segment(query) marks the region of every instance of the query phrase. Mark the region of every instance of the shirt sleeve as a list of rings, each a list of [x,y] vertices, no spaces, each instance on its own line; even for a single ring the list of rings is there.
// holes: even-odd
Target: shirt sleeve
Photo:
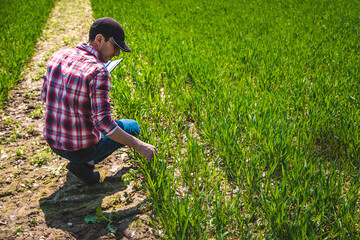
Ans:
[[[41,91],[41,100],[44,102],[46,102],[46,98],[47,88],[48,83],[46,75],[44,75],[43,80],[43,85]]]
[[[109,73],[106,70],[96,71],[94,78],[89,82],[89,86],[90,94],[89,92],[92,114],[92,118],[95,128],[99,130],[104,136],[115,130],[114,129],[118,126],[115,121],[111,118],[111,108],[109,94],[111,86],[111,81]]]

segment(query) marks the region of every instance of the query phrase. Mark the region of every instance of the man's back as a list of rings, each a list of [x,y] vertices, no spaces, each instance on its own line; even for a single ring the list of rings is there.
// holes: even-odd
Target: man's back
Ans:
[[[101,136],[100,132],[95,126],[93,122],[93,118],[100,118],[110,113],[110,106],[108,103],[110,84],[109,76],[104,64],[97,59],[95,50],[86,44],[80,44],[76,48],[59,51],[52,56],[49,61],[42,91],[42,97],[46,104],[46,110],[44,136],[51,146],[60,149],[72,151],[89,147],[96,144],[99,140]],[[110,128],[116,127],[113,123]]]

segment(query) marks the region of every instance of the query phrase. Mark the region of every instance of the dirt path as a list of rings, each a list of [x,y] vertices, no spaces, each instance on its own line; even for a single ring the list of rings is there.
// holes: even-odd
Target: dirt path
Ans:
[[[138,190],[141,183],[136,173],[136,167],[129,162],[130,149],[123,149],[107,159],[97,167],[102,177],[100,183],[90,187],[82,184],[65,169],[66,161],[53,154],[42,137],[43,119],[43,104],[40,100],[40,94],[42,83],[42,77],[45,72],[47,61],[51,54],[61,48],[67,48],[74,47],[78,42],[87,42],[88,30],[92,21],[92,13],[89,0],[59,0],[56,5],[48,21],[47,26],[37,44],[35,53],[33,58],[23,75],[23,81],[12,92],[5,108],[0,113],[0,190],[0,239],[155,239],[145,211],[147,206],[144,194]],[[97,216],[106,216],[110,221],[98,221],[92,224],[85,221],[84,217],[90,215],[92,220],[96,218],[96,209],[98,209]],[[124,178],[133,179],[128,185]]]

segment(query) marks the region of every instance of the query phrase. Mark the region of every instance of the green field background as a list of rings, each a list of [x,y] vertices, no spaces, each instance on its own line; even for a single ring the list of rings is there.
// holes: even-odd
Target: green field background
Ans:
[[[125,57],[122,67],[117,69],[112,79],[114,88],[112,93],[117,114],[125,118],[134,118],[142,124],[142,137],[159,147],[160,153],[157,160],[150,164],[142,164],[147,181],[147,189],[156,214],[153,220],[159,234],[167,239],[250,239],[299,239],[356,238],[359,233],[359,118],[359,66],[360,14],[359,1],[266,1],[262,0],[244,1],[159,1],[108,1],[92,0],[95,18],[109,16],[118,20],[125,29],[127,43],[133,51],[120,57]]]
[[[41,33],[44,27],[49,14],[56,0],[32,0],[28,1],[22,0],[0,0],[0,21],[1,25],[0,34],[1,38],[0,43],[0,106],[2,106],[4,101],[6,100],[9,92],[19,80],[21,73],[24,69],[26,63],[29,61],[33,54],[35,44]]]
[[[359,130],[360,96],[359,85],[360,1],[339,1],[271,1],[259,0],[199,1],[91,0],[95,18],[109,16],[119,21],[124,28],[127,42],[133,52],[121,54],[124,60],[112,75],[112,96],[115,112],[119,117],[136,119],[141,125],[141,139],[158,147],[160,155],[151,163],[147,163],[138,154],[134,160],[140,164],[145,181],[144,189],[148,194],[154,214],[151,219],[159,238],[170,239],[357,239],[360,233],[359,192],[359,159],[360,147]],[[33,53],[34,46],[55,1],[35,0],[26,2],[1,0],[0,13],[2,23],[0,53],[0,101],[4,101],[9,91],[19,79],[21,72]]]

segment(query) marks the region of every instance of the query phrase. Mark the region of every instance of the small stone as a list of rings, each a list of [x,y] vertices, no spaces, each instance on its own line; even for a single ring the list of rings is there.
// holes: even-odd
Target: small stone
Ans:
[[[73,224],[71,222],[68,222],[67,224],[70,228]]]
[[[127,229],[123,232],[125,236],[129,238],[133,238],[134,237],[136,233],[132,230],[128,229]]]

